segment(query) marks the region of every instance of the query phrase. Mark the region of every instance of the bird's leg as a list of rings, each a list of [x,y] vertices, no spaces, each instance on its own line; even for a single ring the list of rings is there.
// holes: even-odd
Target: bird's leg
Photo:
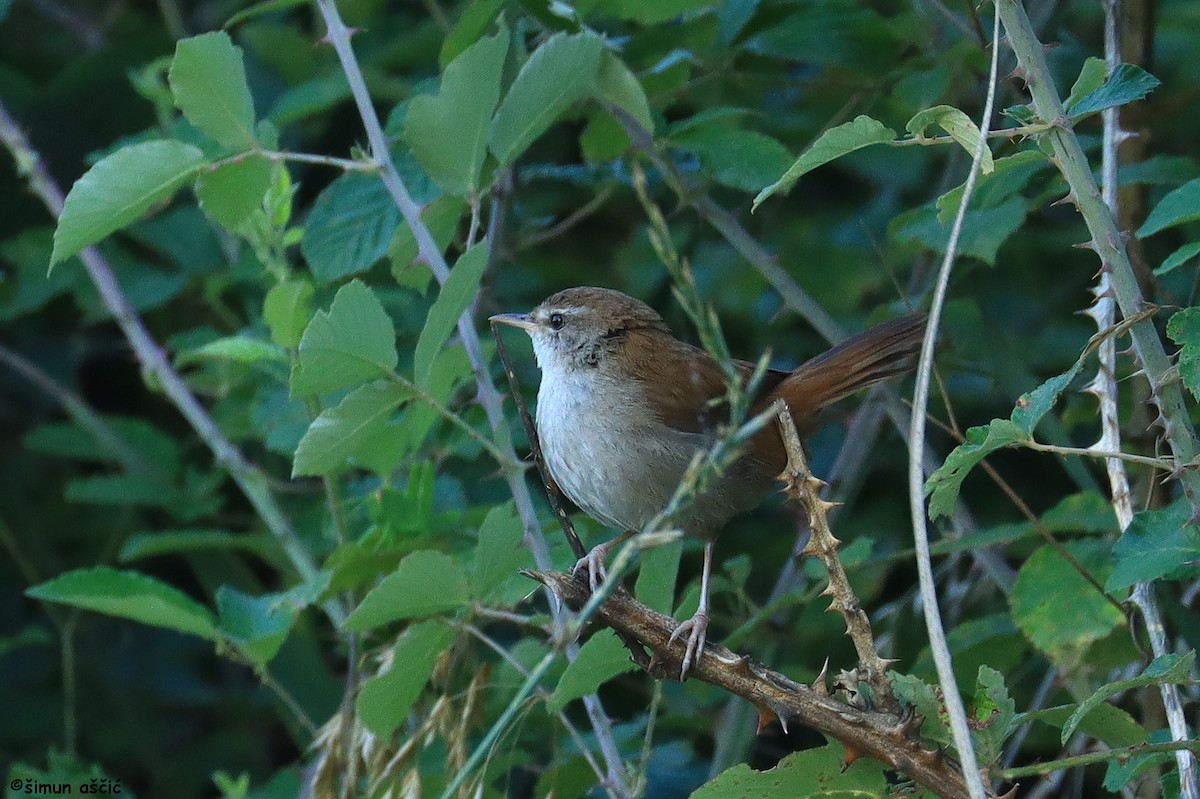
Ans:
[[[692,665],[697,661],[704,648],[709,620],[708,612],[709,584],[715,541],[706,541],[704,551],[700,596],[698,607],[692,618],[680,623],[669,639],[668,645],[686,634],[686,644],[680,672],[680,680],[683,681]]]
[[[594,592],[606,576],[605,563],[609,551],[623,543],[635,534],[635,530],[629,530],[608,541],[593,547],[588,553],[578,560],[571,571],[573,575],[582,568],[587,572],[590,589]]]

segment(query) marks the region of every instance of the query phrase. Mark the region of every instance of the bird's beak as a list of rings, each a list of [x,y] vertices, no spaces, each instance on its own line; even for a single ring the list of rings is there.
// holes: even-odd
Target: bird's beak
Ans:
[[[531,334],[539,327],[529,314],[510,314],[499,314],[489,317],[489,321],[522,329]]]

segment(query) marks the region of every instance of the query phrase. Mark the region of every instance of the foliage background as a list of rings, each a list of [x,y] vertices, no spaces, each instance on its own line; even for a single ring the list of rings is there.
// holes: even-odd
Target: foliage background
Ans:
[[[0,756],[21,774],[107,774],[138,795],[200,796],[220,791],[291,795],[332,750],[286,704],[320,726],[343,706],[348,661],[370,677],[408,622],[339,635],[228,476],[140,366],[76,258],[47,271],[54,224],[8,158],[0,160],[0,337],[8,368],[0,370],[0,535],[8,557],[0,559]],[[805,176],[788,196],[769,199],[751,216],[749,201],[827,128],[866,113],[899,131],[918,110],[949,103],[977,119],[984,95],[990,11],[937,3],[680,1],[576,3],[577,19],[606,37],[638,80],[653,115],[656,145],[686,186],[680,195],[594,99],[576,101],[507,169],[486,163],[475,219],[492,246],[472,308],[475,316],[527,309],[558,288],[589,283],[617,287],[658,307],[679,334],[694,335],[650,238],[646,211],[632,190],[632,166],[642,167],[702,299],[716,310],[733,354],[751,358],[769,348],[782,368],[820,352],[827,344],[698,208],[723,207],[842,328],[852,331],[925,299],[944,236],[932,203],[964,178],[970,155],[956,145],[865,148]],[[289,481],[296,448],[312,419],[342,396],[289,398],[289,367],[299,339],[271,354],[202,350],[227,336],[280,345],[262,305],[272,286],[312,284],[306,319],[357,274],[393,320],[400,373],[406,375],[439,291],[413,253],[401,217],[373,177],[292,161],[289,185],[256,231],[214,223],[187,190],[101,243],[125,293],[229,438],[266,474],[304,549],[335,578],[322,599],[352,606],[411,552],[441,551],[474,585],[439,615],[455,621],[453,656],[430,662],[411,706],[388,722],[402,741],[440,708],[443,726],[393,778],[419,773],[430,796],[504,705],[520,677],[465,629],[468,621],[527,664],[546,648],[546,608],[519,579],[478,587],[479,530],[512,536],[514,521],[494,509],[512,499],[496,463],[474,436],[492,437],[456,337],[438,355],[431,389],[475,434],[413,402],[386,435],[348,454],[323,453],[305,478]],[[205,137],[176,112],[166,75],[177,39],[226,26],[243,54],[256,117],[277,129],[280,150],[348,158],[367,142],[316,8],[292,2],[248,9],[234,2],[123,4],[48,1],[0,3],[0,96],[64,189],[115,147],[162,136],[200,143]],[[1077,312],[1091,304],[1096,255],[1071,247],[1087,237],[1056,172],[1043,161],[982,186],[951,288],[938,360],[954,418],[935,400],[933,415],[963,428],[1008,415],[1016,398],[1073,364],[1095,328]],[[964,483],[965,514],[943,531],[972,539],[937,564],[961,687],[971,698],[981,664],[1001,672],[1019,710],[1075,703],[1147,663],[1123,617],[1052,564],[1033,528],[992,480],[975,473]],[[843,451],[869,453],[833,490],[851,578],[898,670],[935,683],[916,600],[901,437],[886,423],[862,433],[854,403],[836,410],[809,443],[815,473],[829,475]],[[500,17],[514,35],[502,83],[518,73],[517,42],[532,49],[555,31],[554,7],[533,2],[404,3],[358,0],[340,5],[405,179],[422,205],[443,195],[403,133],[413,98],[435,93],[446,65]],[[804,729],[754,736],[753,711],[701,684],[659,684],[626,672],[599,688],[624,760],[644,766],[644,796],[681,796],[736,762],[763,767],[820,739]],[[805,565],[779,616],[765,610],[802,522],[774,500],[722,536],[714,634],[799,679],[812,681],[824,660],[848,668],[854,652],[820,597],[821,569]],[[1125,61],[1141,63],[1163,86],[1124,113],[1126,127],[1143,133],[1123,146],[1121,226],[1134,231],[1163,195],[1196,179],[1199,77],[1194,3],[1126,4]],[[26,588],[100,563],[146,574],[221,612],[223,635],[238,612],[265,612],[249,598],[289,591],[294,614],[268,618],[238,646],[27,598]],[[1001,450],[989,460],[1020,500],[1105,582],[1118,533],[1099,464],[1023,450]],[[498,795],[580,795],[596,780],[552,711],[534,703],[491,757],[487,785]],[[1041,3],[1030,9],[1063,96],[1089,57],[1103,54],[1103,12],[1098,2]],[[1195,257],[1160,277],[1152,271],[1198,233],[1185,214],[1184,224],[1129,244],[1145,297],[1170,309],[1195,302]],[[1195,570],[1172,568],[1155,575],[1173,643],[1182,654],[1197,644]],[[1038,433],[1051,443],[1087,446],[1100,434],[1093,397],[1069,392]],[[1140,381],[1122,382],[1122,414],[1130,450],[1156,453]],[[1109,608],[1093,635],[1067,623],[1019,623],[1023,597],[1048,616],[1081,603]],[[1009,765],[1058,757],[1063,747],[1053,725],[1037,724],[1015,746]],[[1165,726],[1153,687],[1120,695],[1131,722],[1153,737]],[[439,202],[451,261],[464,250],[472,216],[465,203]],[[1178,791],[1163,756],[1127,783],[1141,797]],[[1046,784],[1060,795],[1104,795],[1102,764]],[[1137,507],[1160,507],[1175,497],[1147,468],[1132,466]],[[533,474],[526,476],[559,566],[571,562]],[[685,547],[677,600],[693,603],[699,550]],[[538,380],[526,344],[511,342],[528,396]],[[995,547],[1001,573],[989,575],[969,553],[983,542]],[[1027,102],[1019,77],[1001,81],[999,107]],[[480,606],[530,613],[533,626],[499,621]],[[114,435],[101,443],[78,427],[82,412]],[[1100,145],[1095,116],[1078,129],[1089,155]],[[957,442],[935,429],[929,441],[939,461]],[[1001,139],[992,146],[998,158],[1038,148]],[[587,734],[587,718],[575,701],[565,712]],[[1068,588],[1057,598],[1041,593],[1061,575]],[[650,706],[658,716],[642,762]],[[450,723],[474,700],[474,713],[460,726]],[[63,401],[88,407],[69,419]],[[527,445],[510,413],[519,453]],[[9,355],[37,368],[32,379]]]

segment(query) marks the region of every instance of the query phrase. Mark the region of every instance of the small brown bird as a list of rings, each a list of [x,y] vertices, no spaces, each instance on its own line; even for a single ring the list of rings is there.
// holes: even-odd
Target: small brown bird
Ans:
[[[575,568],[587,567],[593,589],[601,578],[608,551],[650,522],[667,505],[696,451],[708,449],[716,440],[718,425],[724,420],[720,399],[726,392],[724,372],[706,351],[675,339],[658,313],[641,301],[609,288],[579,287],[557,292],[528,314],[501,314],[490,319],[528,332],[542,373],[536,408],[536,426],[548,471],[566,496],[594,519],[626,533],[594,548]],[[749,409],[756,414],[778,398],[785,400],[800,430],[811,429],[819,410],[857,391],[907,371],[912,355],[919,351],[925,322],[923,313],[892,320],[850,338],[790,372],[768,370]],[[703,649],[708,625],[708,590],[714,540],[731,516],[756,506],[786,466],[786,455],[776,426],[767,425],[752,439],[743,455],[671,521],[682,530],[705,541],[699,606],[693,618],[681,623],[670,640],[687,636],[681,671],[682,680]],[[735,360],[735,368],[745,381],[753,372],[754,364]]]

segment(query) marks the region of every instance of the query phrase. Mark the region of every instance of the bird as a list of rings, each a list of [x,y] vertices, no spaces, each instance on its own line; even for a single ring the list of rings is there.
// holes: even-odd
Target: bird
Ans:
[[[547,470],[564,495],[592,518],[623,533],[593,548],[575,566],[586,570],[593,591],[603,577],[605,558],[611,549],[650,523],[667,505],[697,452],[709,449],[718,438],[720,425],[728,420],[726,373],[708,351],[675,338],[659,313],[644,302],[613,289],[587,286],[564,289],[550,296],[528,313],[494,314],[492,322],[521,329],[529,335],[541,374],[535,413],[536,430]],[[750,402],[750,414],[761,412],[778,399],[784,400],[800,431],[812,431],[821,408],[907,371],[924,335],[925,314],[912,312],[853,336],[790,371],[766,370]],[[766,425],[751,438],[740,457],[670,519],[673,525],[704,542],[700,597],[695,615],[679,624],[669,641],[684,640],[680,674],[682,680],[702,653],[707,638],[710,578],[715,540],[730,518],[759,504],[786,466],[786,453],[776,426]],[[734,359],[732,366],[744,384],[755,371],[755,363]]]

